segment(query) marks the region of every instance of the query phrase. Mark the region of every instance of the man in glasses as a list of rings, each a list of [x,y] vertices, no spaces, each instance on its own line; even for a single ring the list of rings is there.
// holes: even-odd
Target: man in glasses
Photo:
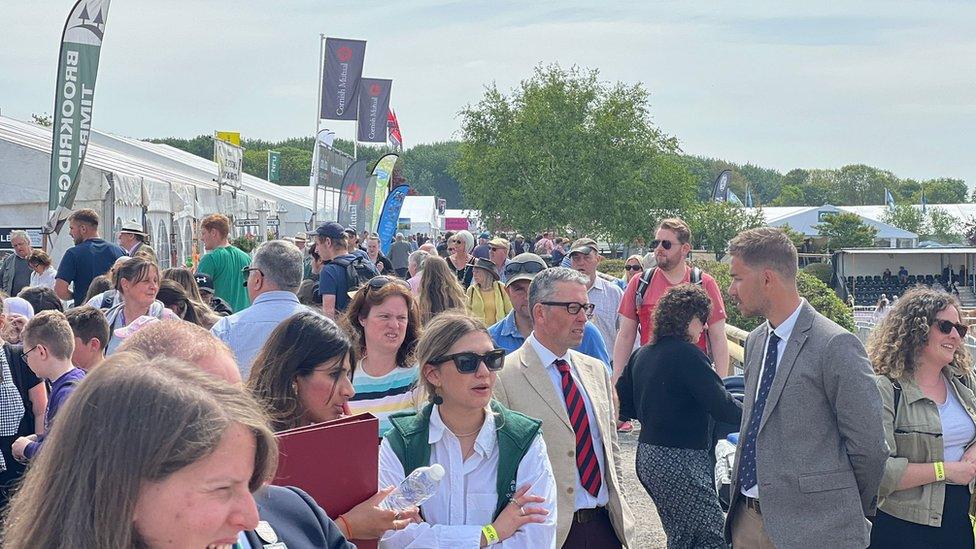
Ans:
[[[729,358],[725,327],[726,312],[720,288],[711,276],[692,268],[685,260],[691,249],[691,232],[687,224],[679,218],[663,219],[658,227],[651,245],[656,261],[656,267],[632,278],[623,294],[619,308],[620,318],[618,332],[613,346],[614,382],[618,379],[628,361],[639,332],[641,345],[646,344],[653,332],[653,313],[657,302],[670,287],[683,283],[699,283],[709,296],[712,304],[712,313],[697,345],[712,358],[716,372],[721,377],[729,376]],[[639,287],[644,289],[642,297],[637,296]]]
[[[789,237],[779,229],[764,227],[742,232],[729,243],[732,281],[728,292],[744,316],[760,316],[768,320],[751,332],[745,342],[745,390],[740,434],[732,477],[730,510],[726,522],[726,540],[736,547],[866,547],[870,541],[871,524],[866,518],[875,514],[878,491],[889,455],[885,441],[882,404],[864,348],[855,336],[819,313],[799,295],[796,284],[797,252]]]
[[[242,271],[247,292],[252,303],[247,309],[221,319],[210,329],[212,333],[233,351],[243,379],[247,379],[254,358],[267,339],[280,322],[307,308],[300,303],[296,294],[302,281],[302,252],[292,244],[282,240],[273,240],[261,244],[257,249],[252,263]]]
[[[511,259],[505,268],[507,278],[506,291],[514,308],[506,317],[489,328],[489,333],[496,345],[510,353],[521,347],[533,330],[533,320],[528,297],[530,284],[536,275],[547,268],[545,261],[534,253],[522,253]],[[590,322],[586,322],[584,329],[582,341],[574,346],[575,350],[602,361],[609,368],[609,353],[597,327]]]
[[[498,375],[494,396],[506,407],[544,421],[543,436],[557,483],[557,546],[610,548],[635,547],[635,520],[621,492],[622,474],[612,400],[613,389],[608,371],[603,363],[571,349],[581,343],[593,307],[587,296],[587,277],[575,270],[557,267],[542,271],[533,278],[529,290],[529,304],[534,329],[521,347],[506,357],[506,365]]]
[[[504,271],[508,260],[510,246],[509,241],[501,237],[493,237],[488,244],[489,250],[487,258],[495,265],[497,275],[502,283],[506,283],[507,279]]]

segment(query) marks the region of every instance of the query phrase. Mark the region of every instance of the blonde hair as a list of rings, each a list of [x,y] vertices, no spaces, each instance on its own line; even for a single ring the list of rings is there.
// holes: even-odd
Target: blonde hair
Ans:
[[[466,301],[465,291],[461,286],[454,271],[449,267],[447,261],[437,256],[429,256],[425,262],[421,278],[418,302],[421,323],[425,325],[438,314],[444,311],[454,309],[464,309]]]
[[[133,517],[140,492],[146,482],[158,482],[212,454],[232,425],[244,426],[254,437],[256,449],[249,487],[252,492],[271,479],[277,466],[277,444],[259,404],[240,386],[232,385],[178,360],[162,357],[150,360],[132,353],[116,353],[88,375],[69,399],[51,430],[44,447],[26,474],[23,485],[10,502],[5,522],[4,547],[104,547],[121,548],[146,546],[134,525]],[[122,440],[106,438],[118,434]]]
[[[952,305],[962,317],[958,301],[950,294],[925,288],[910,289],[891,307],[879,326],[874,329],[868,342],[867,350],[874,372],[894,380],[900,380],[914,375],[918,356],[928,342],[928,335],[939,312]],[[955,375],[968,375],[971,371],[971,359],[965,345],[959,345],[949,366]]]

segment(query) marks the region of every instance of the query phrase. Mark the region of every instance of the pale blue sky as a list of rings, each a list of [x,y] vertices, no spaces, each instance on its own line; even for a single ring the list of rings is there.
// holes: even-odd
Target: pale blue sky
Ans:
[[[114,0],[110,9],[95,101],[94,124],[99,129],[135,137],[192,136],[218,129],[241,131],[245,136],[273,139],[313,133],[319,33],[368,40],[365,75],[394,79],[392,102],[400,119],[406,146],[458,137],[458,110],[480,98],[486,83],[493,81],[508,91],[542,62],[598,68],[604,79],[643,83],[650,90],[654,120],[665,132],[677,136],[686,152],[782,169],[833,167],[858,162],[889,169],[904,178],[959,177],[976,184],[972,131],[976,124],[976,3],[960,1],[770,2],[392,2],[312,1]],[[60,32],[72,0],[4,2],[5,29],[0,35],[0,111],[24,120],[35,112],[51,112]],[[342,137],[352,137],[352,122],[330,122]]]

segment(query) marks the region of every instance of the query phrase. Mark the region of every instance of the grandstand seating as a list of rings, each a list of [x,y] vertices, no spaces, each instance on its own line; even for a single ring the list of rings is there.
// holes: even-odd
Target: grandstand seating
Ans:
[[[936,274],[914,275],[909,275],[907,284],[901,284],[896,276],[892,276],[886,283],[880,275],[868,276],[847,276],[846,285],[849,292],[855,296],[855,306],[875,306],[883,293],[891,300],[894,295],[901,296],[909,289],[918,285],[931,286],[940,279],[940,275]]]

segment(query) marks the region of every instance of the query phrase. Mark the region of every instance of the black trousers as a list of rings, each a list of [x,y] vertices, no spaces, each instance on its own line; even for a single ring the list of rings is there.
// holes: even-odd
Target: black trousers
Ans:
[[[951,485],[947,483],[941,528],[917,524],[894,517],[879,510],[873,521],[870,548],[885,549],[972,549],[974,545],[974,537],[973,526],[969,517],[970,494],[967,486]]]

